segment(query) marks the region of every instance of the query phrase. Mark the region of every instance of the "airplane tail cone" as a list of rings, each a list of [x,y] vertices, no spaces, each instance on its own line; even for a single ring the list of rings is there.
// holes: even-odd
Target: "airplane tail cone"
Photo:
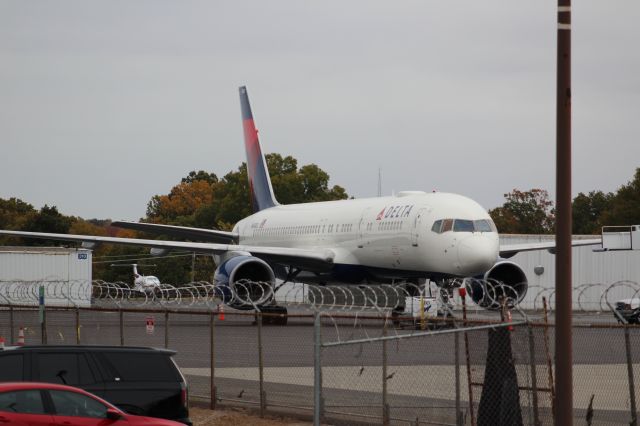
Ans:
[[[223,305],[219,305],[219,309],[218,316],[219,320],[223,321],[224,320],[225,320],[224,308]]]
[[[22,327],[19,328],[19,333],[18,337],[17,346],[24,346],[25,344],[25,339],[24,328]]]

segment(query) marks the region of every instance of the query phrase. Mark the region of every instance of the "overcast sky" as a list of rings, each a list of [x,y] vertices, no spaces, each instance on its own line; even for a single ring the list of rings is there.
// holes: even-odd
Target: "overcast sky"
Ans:
[[[378,168],[382,169],[384,195],[403,190],[440,190],[470,196],[488,209],[503,204],[503,193],[540,187],[555,195],[555,100],[556,2],[551,0],[367,1],[159,1],[63,1],[0,0],[0,198],[17,197],[36,206],[55,205],[65,214],[88,218],[139,219],[152,195],[166,193],[190,171],[202,169],[223,175],[245,161],[237,86],[247,85],[264,151],[297,157],[299,165],[315,163],[330,174],[332,182],[358,198],[377,195]],[[579,0],[573,2],[573,194],[598,189],[612,192],[631,179],[640,162],[640,1]]]

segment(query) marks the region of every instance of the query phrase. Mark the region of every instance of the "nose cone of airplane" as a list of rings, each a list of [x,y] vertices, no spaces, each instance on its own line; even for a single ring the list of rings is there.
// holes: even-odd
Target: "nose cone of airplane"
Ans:
[[[491,235],[477,234],[469,236],[458,244],[458,259],[461,267],[461,271],[464,275],[471,276],[482,274],[489,270],[495,263],[498,257],[499,247],[497,236],[493,239]]]

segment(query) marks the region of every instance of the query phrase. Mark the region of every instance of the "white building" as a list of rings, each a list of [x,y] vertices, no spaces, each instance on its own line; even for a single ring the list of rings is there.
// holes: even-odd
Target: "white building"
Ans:
[[[38,305],[39,286],[44,286],[45,292],[45,304],[52,306],[90,306],[91,296],[92,266],[92,251],[85,249],[64,248],[56,247],[0,247],[0,304]]]
[[[598,246],[573,247],[572,258],[573,309],[578,309],[592,310],[607,309],[606,301],[601,298],[608,287],[615,283],[621,283],[610,290],[608,298],[611,303],[619,299],[632,297],[640,287],[640,250],[593,251],[602,248]],[[522,267],[527,277],[529,284],[529,291],[521,306],[528,309],[542,307],[542,295],[553,303],[555,298],[553,290],[555,286],[555,255],[545,250],[521,252],[509,259]],[[512,244],[554,241],[555,235],[505,235],[500,236],[500,244]],[[573,239],[592,239],[597,236],[573,236]],[[631,283],[622,285],[623,280]],[[640,293],[635,296],[640,297]]]

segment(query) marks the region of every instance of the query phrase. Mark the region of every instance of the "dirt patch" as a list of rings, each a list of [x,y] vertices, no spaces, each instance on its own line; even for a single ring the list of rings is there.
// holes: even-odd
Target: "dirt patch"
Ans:
[[[268,415],[263,418],[241,409],[227,408],[223,410],[211,410],[192,406],[189,410],[190,417],[193,422],[194,426],[229,426],[234,425],[277,426],[285,425],[290,426],[310,426],[312,422],[303,422],[299,420],[290,418]]]

